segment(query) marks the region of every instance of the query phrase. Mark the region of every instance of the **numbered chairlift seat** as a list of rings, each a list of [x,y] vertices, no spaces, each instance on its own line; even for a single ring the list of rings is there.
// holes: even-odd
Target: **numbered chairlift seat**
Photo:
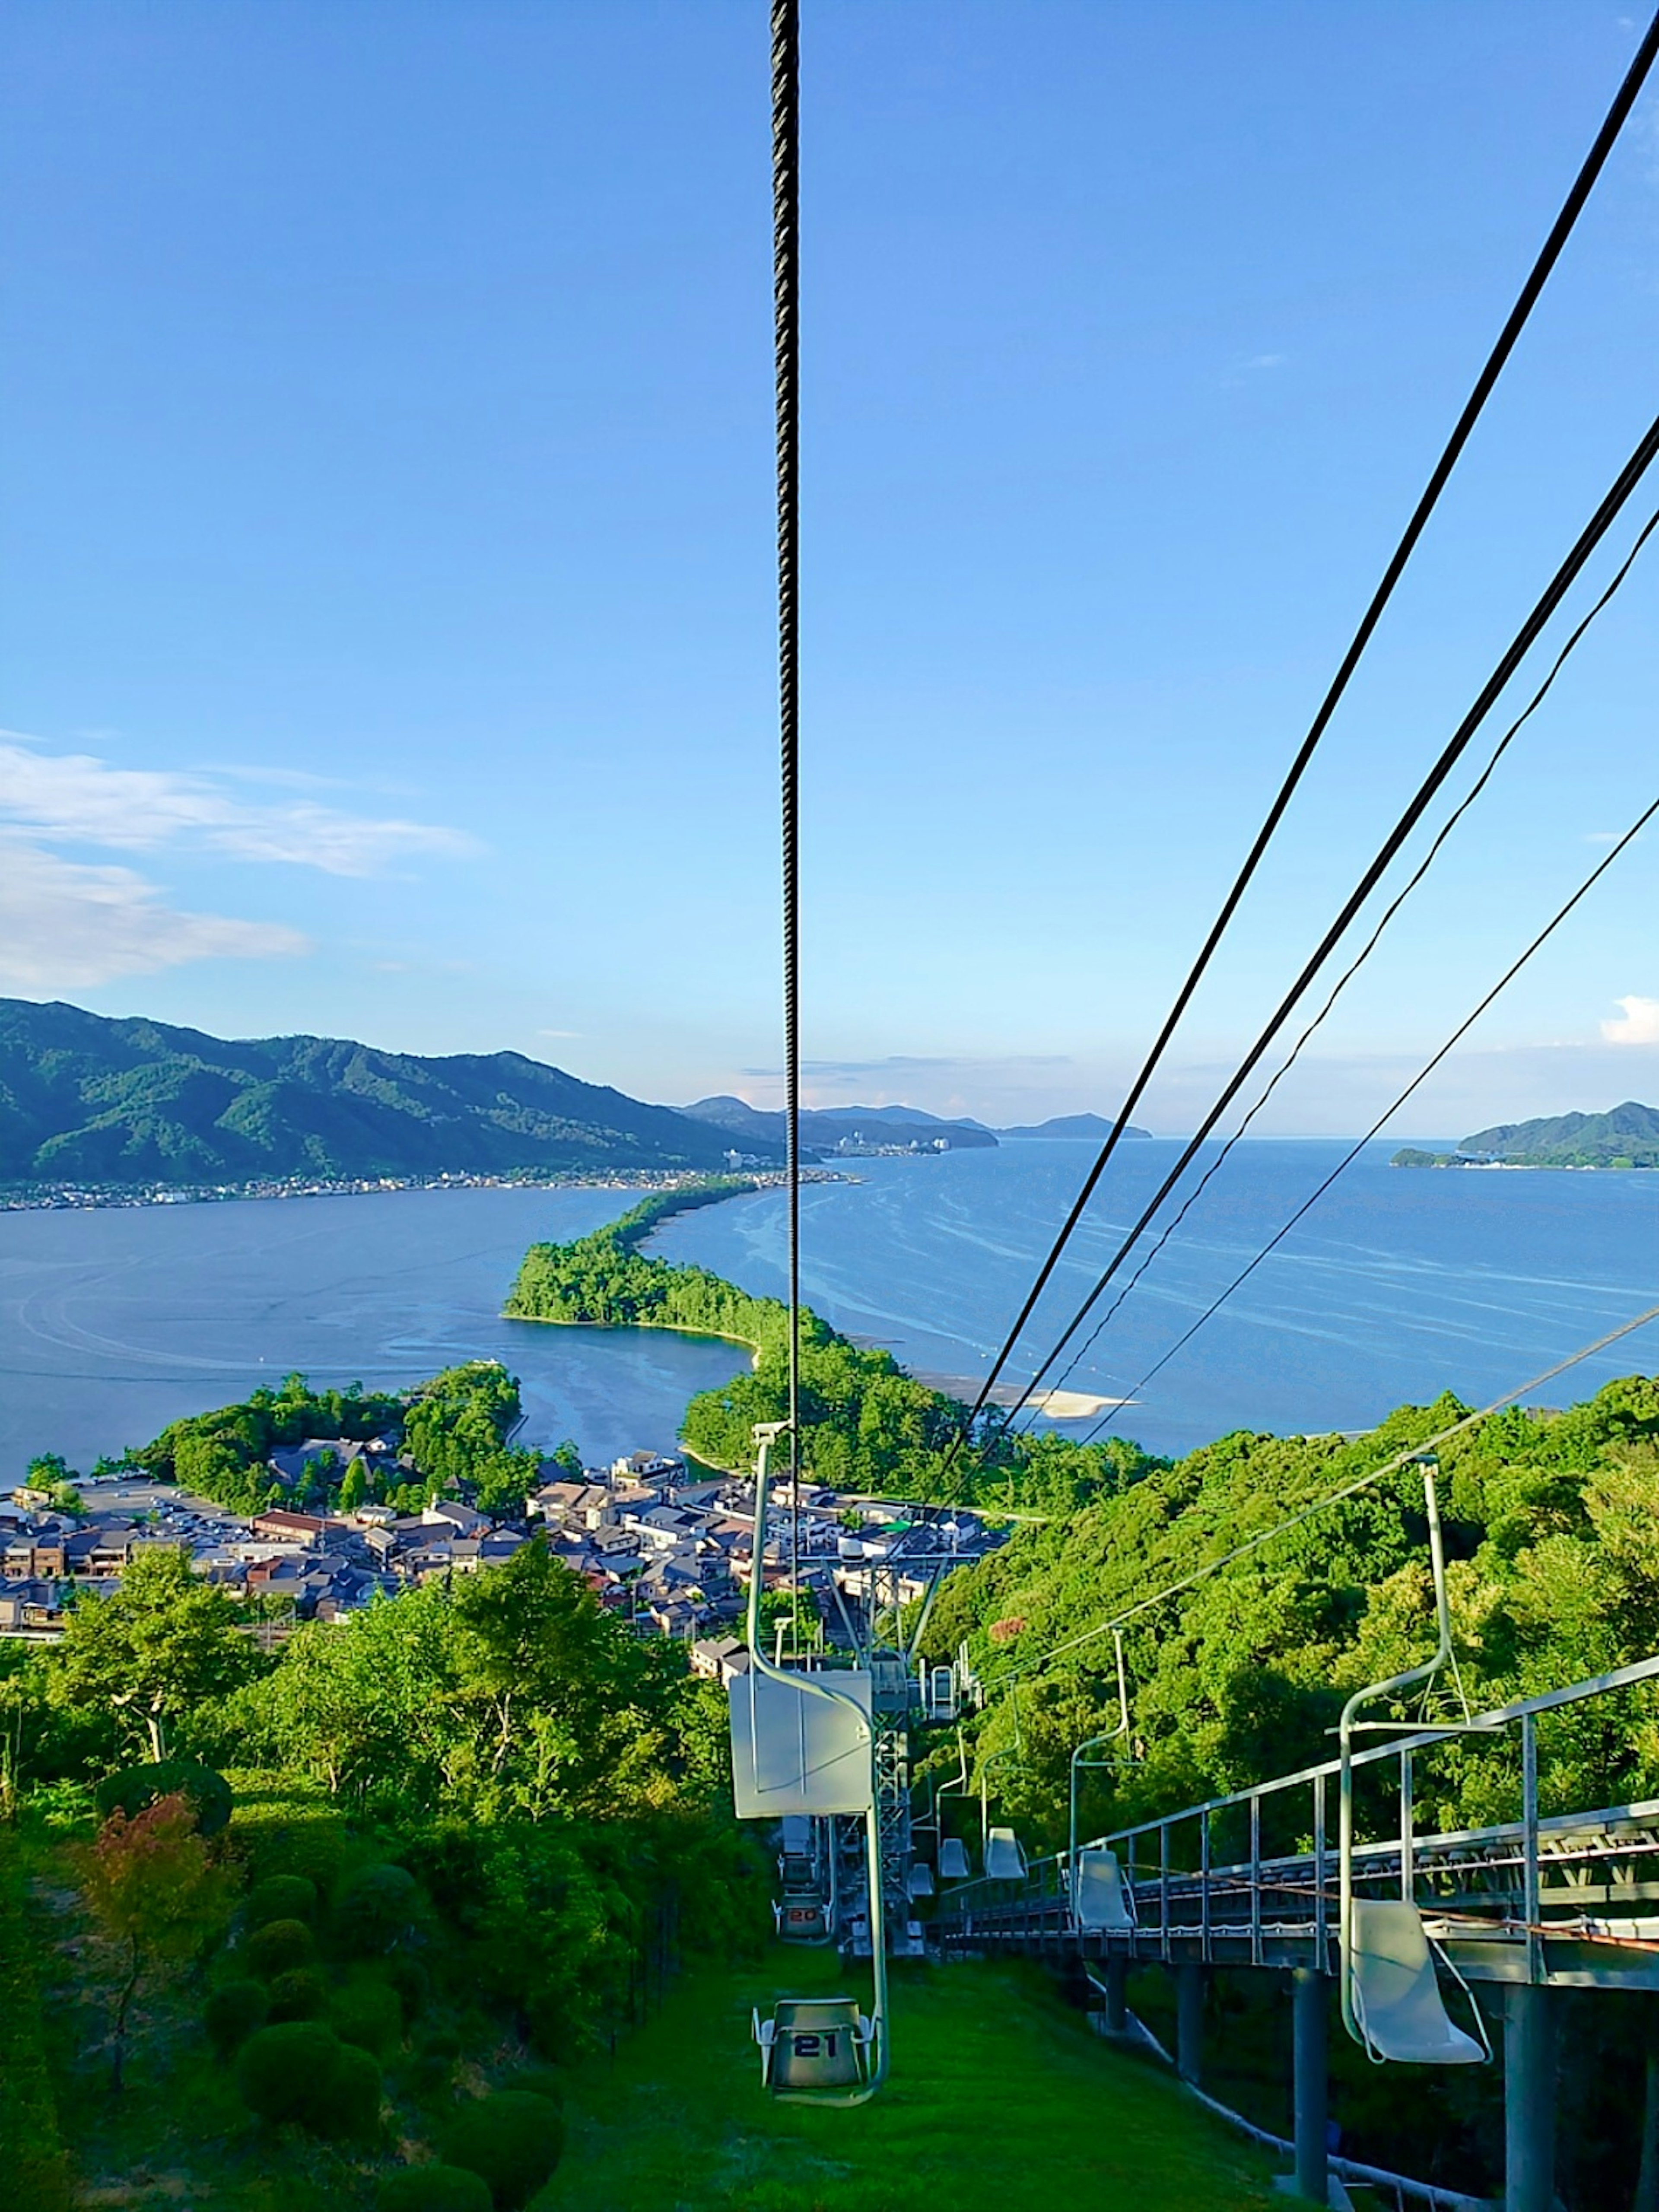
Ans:
[[[1483,2063],[1492,2057],[1479,2009],[1469,1999],[1481,2041],[1455,2025],[1446,2011],[1436,1969],[1435,1956],[1417,1908],[1409,1903],[1355,1899],[1352,1906],[1351,1985],[1353,2009],[1368,2053],[1374,2060],[1445,2065]]]
[[[855,2000],[844,1997],[778,2000],[772,2018],[763,2021],[757,2009],[753,2016],[753,2037],[761,2050],[763,2086],[783,2100],[830,2103],[860,2102],[871,2079],[874,2033],[871,2021],[860,2012]]]
[[[1133,1893],[1125,1881],[1116,1856],[1109,1848],[1093,1845],[1079,1850],[1073,1878],[1073,1911],[1078,1930],[1085,1933],[1127,1932],[1136,1925]]]
[[[939,1853],[939,1869],[941,1878],[946,1881],[965,1881],[970,1877],[971,1869],[965,1844],[959,1838],[947,1838],[941,1840]]]
[[[985,1847],[984,1869],[987,1879],[1011,1881],[1024,1880],[1028,1870],[1024,1852],[1012,1827],[994,1826],[990,1829]]]

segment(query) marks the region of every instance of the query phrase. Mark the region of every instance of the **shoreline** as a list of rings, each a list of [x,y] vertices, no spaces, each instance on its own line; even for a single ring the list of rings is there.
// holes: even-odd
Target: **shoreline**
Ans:
[[[0,1212],[122,1210],[154,1206],[471,1189],[543,1191],[583,1189],[671,1191],[707,1181],[712,1170],[644,1168],[557,1171],[544,1176],[448,1173],[427,1176],[291,1178],[234,1185],[25,1185],[0,1189]],[[783,1187],[784,1170],[744,1170],[750,1192]],[[858,1178],[821,1170],[805,1170],[801,1180],[852,1182]]]

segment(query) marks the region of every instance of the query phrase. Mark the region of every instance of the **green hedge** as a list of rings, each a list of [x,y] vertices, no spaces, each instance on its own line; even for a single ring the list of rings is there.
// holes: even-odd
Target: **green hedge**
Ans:
[[[31,1936],[24,1905],[23,1875],[13,1839],[0,1832],[0,2145],[3,2145],[5,2201],[11,2212],[69,2212],[71,2198],[68,2163],[59,2136],[57,2110],[46,2063],[40,1997],[34,1972]]]

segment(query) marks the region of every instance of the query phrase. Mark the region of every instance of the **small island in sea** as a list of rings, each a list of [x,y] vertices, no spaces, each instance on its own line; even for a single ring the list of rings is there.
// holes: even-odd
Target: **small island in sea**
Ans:
[[[1389,1164],[1402,1167],[1516,1167],[1616,1170],[1659,1169],[1659,1109],[1629,1100],[1602,1114],[1572,1113],[1491,1127],[1462,1139],[1453,1152],[1438,1152],[1407,1146],[1395,1152]]]

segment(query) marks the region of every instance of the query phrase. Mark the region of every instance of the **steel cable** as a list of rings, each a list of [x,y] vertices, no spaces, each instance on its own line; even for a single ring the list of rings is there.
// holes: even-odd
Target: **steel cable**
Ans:
[[[1146,1091],[1291,800],[1472,433],[1590,195],[1659,53],[1659,15],[1656,12],[1468,399],[1290,769],[1089,1173],[945,1456],[946,1469],[982,1413]]]
[[[1084,1442],[1094,1442],[1122,1411],[1215,1315],[1304,1218],[1454,1048],[1626,849],[1659,812],[1659,799],[1651,802],[1468,1015],[1292,1215],[1200,1316],[1139,1380],[1127,1397],[1113,1406],[1089,1432]]]
[[[1343,992],[1368,960],[1396,915],[1428,872],[1455,828],[1481,795],[1513,739],[1544,702],[1577,647],[1626,580],[1643,547],[1659,524],[1656,509],[1638,533],[1628,554],[1597,599],[1571,632],[1528,703],[1503,733],[1474,783],[1440,828],[1418,866],[1387,907],[1370,933],[1237,1129],[1233,1132],[1067,1365],[1054,1387],[1062,1388],[1170,1240],[1335,1006]],[[1402,1104],[1469,1025],[1467,1022],[1389,1110]],[[1590,886],[1588,881],[1550,926],[1551,931]],[[1472,1023],[1510,980],[1508,975],[1469,1019]],[[1516,965],[1522,965],[1537,948],[1536,943]],[[1369,1142],[1381,1122],[1360,1143]],[[1328,1188],[1333,1176],[1314,1196]]]
[[[792,1585],[798,1584],[799,1544],[800,1165],[799,659],[799,0],[774,0],[771,16],[771,52],[777,585],[781,818],[781,878],[788,1297],[787,1413],[790,1443]],[[757,1529],[752,1572],[763,1572],[765,1532]]]
[[[1018,1405],[1029,1401],[1086,1319],[1124,1261],[1285,1023],[1462,757],[1659,452],[1659,417],[1644,432],[1621,471],[1522,626],[1476,699],[1281,1001],[1083,1303],[1022,1392]]]

